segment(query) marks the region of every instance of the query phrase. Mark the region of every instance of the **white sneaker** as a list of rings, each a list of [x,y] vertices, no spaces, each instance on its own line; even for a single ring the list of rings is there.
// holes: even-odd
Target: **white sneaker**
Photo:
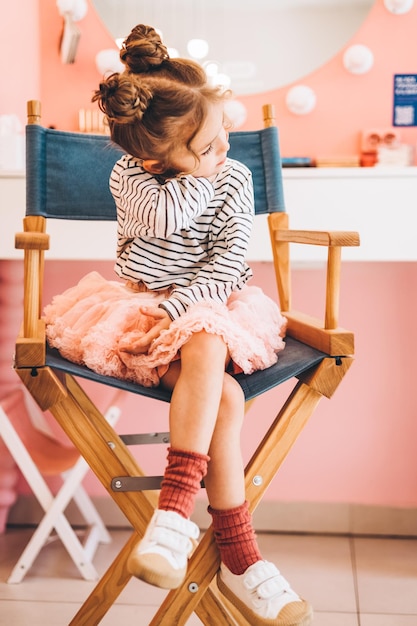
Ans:
[[[217,578],[217,584],[220,591],[240,612],[252,626],[307,626],[311,624],[313,612],[311,606],[294,592],[274,564],[266,561],[259,561],[251,566],[241,575],[235,575],[222,563]]]
[[[131,574],[153,585],[167,589],[175,589],[180,585],[186,575],[188,559],[200,534],[198,526],[191,521],[184,518],[176,512],[156,509],[144,536],[136,549],[130,556],[128,560],[128,568]]]

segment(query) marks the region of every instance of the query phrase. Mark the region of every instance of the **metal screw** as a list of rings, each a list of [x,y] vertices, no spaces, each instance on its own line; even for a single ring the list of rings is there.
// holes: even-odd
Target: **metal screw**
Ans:
[[[253,484],[258,487],[259,486],[263,483],[263,479],[262,476],[258,475],[255,475],[252,480]]]
[[[115,449],[116,448],[116,444],[114,442],[110,441],[106,443],[108,444],[108,445],[111,449]]]
[[[195,593],[197,592],[199,587],[197,583],[195,582],[193,582],[189,584],[188,589],[191,593]]]
[[[114,487],[117,489],[120,489],[122,486],[122,482],[120,480],[116,480],[114,483]]]

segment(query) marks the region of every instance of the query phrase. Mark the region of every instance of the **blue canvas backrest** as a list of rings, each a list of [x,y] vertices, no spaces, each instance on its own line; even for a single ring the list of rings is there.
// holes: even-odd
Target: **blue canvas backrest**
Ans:
[[[45,128],[36,124],[26,126],[26,215],[38,215],[49,218],[88,220],[116,220],[115,205],[109,190],[109,176],[115,162],[123,154],[122,150],[111,143],[108,136],[59,131]],[[257,213],[267,213],[285,210],[282,187],[281,166],[277,130],[275,126],[257,131],[234,132],[230,134],[230,148],[229,156],[246,164],[252,172],[255,192],[255,209]]]
[[[256,131],[245,131],[231,132],[229,138],[230,148],[228,156],[244,163],[251,170],[253,179],[255,200],[255,210],[256,214],[279,212],[285,212],[285,207],[282,178],[282,170],[277,128],[273,126]]]
[[[44,128],[36,123],[26,126],[26,215],[40,215],[47,218],[91,220],[116,220],[115,205],[109,189],[109,176],[114,164],[123,153],[110,142],[108,136],[58,131]]]

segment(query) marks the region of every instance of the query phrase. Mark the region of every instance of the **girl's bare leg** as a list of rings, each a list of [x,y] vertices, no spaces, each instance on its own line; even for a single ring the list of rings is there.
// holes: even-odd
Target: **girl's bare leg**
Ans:
[[[207,475],[205,479],[205,485],[209,502],[214,509],[231,509],[242,504],[245,499],[244,469],[241,451],[241,431],[244,415],[244,396],[241,387],[229,374],[225,373],[224,378],[223,392],[219,408],[218,417],[209,450],[210,461]]]
[[[203,332],[195,334],[181,349],[181,361],[174,362],[163,379],[164,386],[173,389],[170,411],[170,431],[172,448],[209,454],[210,458],[205,484],[210,504],[213,508],[228,509],[240,505],[245,500],[244,474],[240,443],[240,434],[244,413],[244,396],[239,384],[228,374],[224,371],[228,356],[226,346],[220,336]]]
[[[180,585],[186,573],[188,557],[193,547],[192,539],[198,538],[199,529],[190,519],[201,480],[206,477],[211,462],[207,453],[213,448],[213,434],[217,427],[219,409],[223,405],[225,366],[228,356],[226,346],[220,337],[203,332],[194,334],[181,350],[181,360],[173,363],[161,382],[165,387],[173,389],[170,407],[170,447],[157,507],[142,540],[129,559],[129,569],[136,576],[149,583],[166,588],[175,588]],[[235,475],[236,469],[223,467],[224,472]],[[224,488],[214,480],[213,492]],[[214,445],[214,458],[220,457]],[[241,478],[236,483],[240,486]]]
[[[306,626],[311,622],[312,608],[295,593],[274,565],[264,561],[259,549],[245,496],[244,471],[241,454],[240,435],[244,412],[244,395],[237,381],[223,370],[228,357],[226,347],[218,336],[198,333],[181,350],[181,361],[173,363],[162,383],[173,390],[170,415],[171,445],[175,448],[209,456],[205,482],[216,541],[220,553],[221,567],[218,577],[218,588],[242,614],[249,623],[264,624],[290,624]],[[258,595],[254,589],[247,589],[248,575],[262,591],[262,595]],[[265,597],[265,589],[269,590]]]
[[[192,336],[188,342],[181,348],[181,364],[173,392],[170,408],[170,423],[171,447],[176,448],[190,450],[204,454],[208,453],[216,421],[222,393],[225,364],[227,356],[227,347],[219,336],[201,332]],[[164,376],[164,385],[167,381],[167,376]]]

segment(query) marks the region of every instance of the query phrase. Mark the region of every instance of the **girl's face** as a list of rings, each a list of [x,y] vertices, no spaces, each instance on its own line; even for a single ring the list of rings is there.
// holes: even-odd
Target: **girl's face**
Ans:
[[[177,152],[173,156],[175,162],[175,166],[182,172],[191,174],[196,177],[214,178],[221,170],[225,162],[228,151],[230,147],[228,140],[228,132],[225,127],[224,116],[224,107],[223,103],[217,103],[210,106],[208,114],[203,125],[191,142],[191,148],[200,160],[196,165],[195,156],[185,147],[179,148]]]

